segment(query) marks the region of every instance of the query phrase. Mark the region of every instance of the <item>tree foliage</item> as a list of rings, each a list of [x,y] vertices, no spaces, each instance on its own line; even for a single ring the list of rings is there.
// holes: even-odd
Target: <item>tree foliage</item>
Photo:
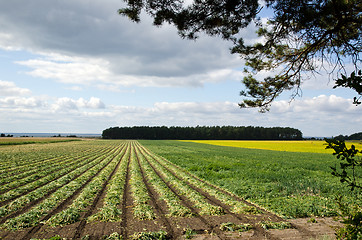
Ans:
[[[355,145],[352,144],[350,148],[347,147],[344,140],[331,139],[326,139],[327,145],[326,149],[333,149],[334,151],[333,155],[335,155],[340,161],[340,166],[331,167],[332,171],[332,175],[339,177],[341,182],[347,184],[351,189],[352,192],[355,188],[362,189],[362,184],[358,180],[359,175],[358,172],[362,166],[362,160],[359,156],[359,154],[362,154],[362,151],[356,149]]]
[[[334,73],[335,77],[343,74],[335,86],[352,87],[361,96],[361,79],[359,70],[361,61],[362,4],[360,0],[265,0],[262,6],[259,0],[195,0],[190,4],[186,4],[181,0],[172,1],[168,0],[124,0],[128,6],[119,10],[120,14],[127,16],[134,21],[139,22],[142,9],[153,17],[155,26],[167,23],[174,25],[178,30],[180,35],[185,38],[196,39],[201,32],[213,36],[220,36],[224,39],[232,41],[234,45],[231,50],[232,53],[239,54],[246,62],[245,70],[248,74],[243,81],[246,89],[240,92],[244,98],[239,107],[257,107],[262,111],[268,110],[272,101],[284,91],[294,89],[292,97],[298,96],[302,81],[309,76],[304,73],[318,72],[322,68],[330,68],[329,73]],[[252,23],[256,23],[259,28],[257,33],[262,41],[252,45],[246,45],[240,31]],[[353,63],[355,70],[355,74],[351,83],[345,76],[345,64]],[[262,8],[272,9],[274,15],[269,18],[266,24],[260,19],[260,12]],[[255,74],[268,70],[270,75],[262,80],[258,79]],[[358,96],[354,102],[358,104]]]
[[[333,149],[334,151],[333,155],[335,155],[340,161],[339,166],[331,167],[333,175],[339,178],[341,183],[347,184],[350,189],[360,196],[362,188],[361,177],[362,158],[360,157],[361,151],[357,149],[353,143],[349,149],[343,140],[333,139],[326,139],[327,145],[326,149]],[[345,226],[339,229],[337,229],[336,233],[337,239],[345,239],[347,240],[362,239],[362,211],[360,206],[351,205],[343,201],[343,196],[341,196],[336,200],[342,213],[343,222]]]
[[[102,132],[102,137],[106,139],[194,139],[201,140],[199,139],[219,140],[223,139],[238,140],[298,140],[302,139],[302,134],[300,130],[292,128],[272,127],[274,128],[254,127],[250,126],[246,127],[222,126],[223,127],[215,126],[211,127],[207,126],[187,127],[175,127],[157,126],[153,127],[145,126],[136,126],[132,127],[114,127],[106,129]]]

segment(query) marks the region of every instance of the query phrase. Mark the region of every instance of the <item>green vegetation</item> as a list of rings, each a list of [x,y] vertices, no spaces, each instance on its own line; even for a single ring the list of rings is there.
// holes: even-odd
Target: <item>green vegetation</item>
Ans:
[[[121,228],[105,233],[102,239],[118,239],[122,237],[117,233],[108,235],[115,231],[122,232],[122,228],[133,222],[160,224],[158,229],[166,229],[161,225],[165,218],[194,217],[207,219],[211,216],[222,215],[229,212],[244,215],[246,220],[265,216],[254,216],[266,213],[267,209],[286,217],[325,216],[336,215],[338,210],[333,196],[339,193],[344,195],[343,203],[358,207],[360,198],[354,196],[332,175],[329,167],[334,159],[328,154],[286,152],[229,147],[180,141],[145,141],[100,140],[67,143],[44,144],[2,147],[0,166],[0,212],[1,230],[15,231],[33,227],[48,228],[52,226],[63,226],[78,222],[79,230],[73,233],[84,239],[92,239],[93,235],[85,227],[87,223],[100,226],[105,222],[117,222]],[[145,232],[133,234],[138,230],[126,232],[124,238],[145,239],[165,239],[169,236],[164,232],[149,232],[156,228],[139,228]],[[256,226],[237,222],[221,224],[223,217],[219,217],[222,231],[245,231]],[[267,222],[259,223],[266,228],[286,228],[280,221],[276,223]],[[183,232],[184,237],[191,237],[194,229],[187,229]],[[242,201],[240,197],[254,203]],[[360,190],[359,186],[355,188],[355,192]]]
[[[136,233],[130,238],[133,240],[165,240],[169,239],[166,232],[164,231],[159,231],[157,232],[144,232]]]
[[[3,145],[15,145],[34,144],[40,144],[53,143],[64,142],[77,141],[81,141],[80,139],[70,138],[34,138],[28,137],[22,138],[4,137],[6,138],[0,138],[0,146]]]
[[[345,140],[330,139],[326,140],[327,144],[327,149],[333,149],[334,151],[333,155],[336,155],[337,159],[339,159],[339,167],[335,166],[331,167],[332,171],[332,175],[338,177],[343,184],[351,190],[351,193],[355,193],[358,198],[361,199],[361,193],[362,187],[361,183],[362,159],[360,154],[362,154],[362,150],[359,150],[353,145],[348,149],[344,141]],[[337,202],[342,213],[343,220],[342,222],[346,225],[342,228],[338,229],[336,234],[338,239],[362,239],[362,210],[360,205],[356,205],[350,204],[345,202],[345,196],[340,195]]]
[[[206,201],[204,196],[203,196],[198,192],[189,186],[184,179],[180,180],[179,177],[182,173],[179,169],[173,172],[164,166],[169,164],[167,162],[160,160],[164,163],[160,163],[158,159],[152,158],[147,158],[150,162],[158,171],[163,179],[166,179],[179,193],[179,194],[184,196],[193,203],[193,206],[199,210],[199,214],[204,215],[202,214],[209,215],[220,215],[224,214],[223,208],[211,204]]]
[[[154,153],[165,158],[199,177],[227,190],[245,199],[287,218],[319,216],[333,216],[337,214],[337,206],[334,200],[337,194],[345,195],[348,203],[360,203],[360,200],[343,187],[341,183],[331,175],[330,166],[334,166],[335,160],[329,154],[284,152],[218,146],[178,141],[153,141],[141,140],[141,144]]]
[[[264,221],[259,224],[263,227],[261,228],[263,228],[267,230],[272,229],[285,229],[292,228],[292,227],[291,223],[287,222],[276,222],[268,221]]]
[[[130,181],[130,185],[132,196],[134,201],[134,205],[133,212],[135,217],[141,220],[147,220],[145,219],[151,220],[156,218],[155,214],[153,210],[152,206],[149,205],[150,199],[147,189],[143,181],[139,166],[137,161],[137,157],[134,149],[131,150],[130,167],[130,175],[131,173]]]
[[[191,210],[186,207],[182,205],[180,200],[170,189],[166,184],[156,173],[143,154],[138,154],[140,163],[145,173],[147,180],[154,188],[157,192],[159,196],[159,199],[165,201],[168,207],[170,216],[179,216],[183,217],[192,216],[192,214]],[[137,149],[137,153],[140,153],[140,149]]]
[[[233,231],[243,232],[251,230],[253,228],[252,225],[248,224],[237,224],[229,222],[228,222],[220,225],[220,230],[225,231],[235,232]]]
[[[297,129],[286,127],[273,127],[269,128],[249,126],[208,126],[186,127],[176,127],[156,126],[152,127],[146,126],[135,126],[133,127],[112,127],[104,130],[102,134],[102,138],[107,139],[148,139],[152,140],[171,139],[215,139],[250,140],[248,139],[261,140],[302,140],[302,132]]]

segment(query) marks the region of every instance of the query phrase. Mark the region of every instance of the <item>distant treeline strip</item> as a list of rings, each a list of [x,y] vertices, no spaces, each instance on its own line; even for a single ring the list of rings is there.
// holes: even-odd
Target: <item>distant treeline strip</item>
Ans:
[[[275,127],[269,128],[249,126],[208,126],[186,127],[176,127],[156,126],[152,127],[148,126],[135,126],[133,127],[112,127],[103,131],[102,135],[103,139],[175,139],[206,140],[298,140],[302,139],[302,132],[297,129],[286,127]]]

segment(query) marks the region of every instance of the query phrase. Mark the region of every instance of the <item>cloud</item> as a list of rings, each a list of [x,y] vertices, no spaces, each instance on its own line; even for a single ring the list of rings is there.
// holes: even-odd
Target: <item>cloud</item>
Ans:
[[[29,89],[21,88],[17,87],[14,82],[4,81],[0,80],[0,96],[14,96],[25,95],[30,93],[30,91]]]
[[[58,99],[57,99],[55,103],[54,104],[53,103],[51,108],[55,111],[78,111],[80,107],[81,108],[96,109],[103,109],[105,108],[105,104],[98,98],[92,97],[88,101],[82,98],[80,98],[77,100],[72,99],[67,97],[63,97]]]
[[[125,86],[154,87],[199,87],[208,82],[214,83],[229,80],[239,80],[242,73],[238,70],[226,69],[221,69],[211,70],[206,73],[195,74],[187,76],[172,77],[137,75],[127,75],[111,71],[111,65],[107,60],[101,59],[77,57],[72,57],[52,54],[39,59],[34,59],[23,61],[17,61],[16,63],[33,69],[26,73],[34,77],[38,77],[46,79],[55,79],[63,83],[81,85],[94,85],[100,89],[105,90],[117,91],[120,87]]]
[[[360,109],[352,104],[352,100],[332,95],[322,95],[317,97],[298,100],[289,103],[285,101],[275,101],[269,113],[260,114],[256,109],[240,109],[236,103],[226,101],[214,102],[158,102],[149,107],[117,105],[106,105],[98,98],[93,97],[87,100],[82,98],[74,99],[66,97],[60,98],[49,98],[31,97],[27,98],[17,97],[0,98],[0,125],[6,126],[10,129],[16,129],[39,132],[49,131],[54,133],[57,128],[61,132],[100,132],[105,129],[114,126],[134,126],[141,125],[158,126],[162,125],[171,126],[200,126],[231,125],[236,126],[293,127],[301,130],[305,136],[329,136],[343,134],[350,134],[361,131],[362,121],[360,117]]]
[[[316,97],[311,98],[307,98],[300,100],[296,100],[289,103],[286,101],[278,101],[272,104],[272,110],[281,113],[289,112],[302,113],[306,113],[306,115],[313,113],[317,113],[321,114],[323,113],[328,114],[332,114],[336,115],[340,113],[356,113],[358,109],[353,103],[352,99],[347,99],[333,95],[328,96],[324,95],[321,95]],[[316,116],[315,114],[312,115]]]
[[[8,108],[17,108],[21,107],[30,108],[40,107],[44,105],[44,104],[41,99],[40,99],[33,97],[23,98],[25,97],[8,97],[0,99],[0,106],[2,106]]]
[[[179,37],[175,28],[168,25],[158,28],[152,26],[152,19],[143,15],[141,24],[136,24],[116,13],[121,6],[121,2],[116,0],[108,0],[100,2],[90,2],[85,0],[50,2],[46,0],[38,0],[30,4],[19,0],[0,1],[0,47],[7,49],[24,49],[40,56],[40,57],[17,62],[32,69],[28,72],[33,76],[54,79],[66,83],[77,82],[91,84],[95,82],[122,85],[161,86],[201,86],[206,82],[214,80],[213,76],[206,78],[216,72],[230,71],[234,68],[240,67],[242,63],[238,56],[230,54],[229,49],[232,44],[217,37],[202,36],[196,41],[183,40]],[[252,33],[256,30],[251,27],[245,30],[246,38],[255,39]]]

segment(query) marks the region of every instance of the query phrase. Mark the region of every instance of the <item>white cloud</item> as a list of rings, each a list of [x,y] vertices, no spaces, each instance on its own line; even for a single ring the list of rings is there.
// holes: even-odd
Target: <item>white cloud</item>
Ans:
[[[157,87],[199,87],[209,82],[213,83],[231,80],[239,80],[241,77],[241,72],[237,70],[227,69],[221,69],[211,70],[206,73],[193,74],[186,76],[171,77],[138,75],[127,75],[110,71],[110,64],[107,60],[101,59],[64,56],[51,54],[40,59],[34,59],[23,61],[18,61],[15,63],[34,69],[26,73],[32,76],[47,79],[55,79],[63,83],[81,85],[94,85],[100,89],[105,90],[117,91],[122,86]]]
[[[88,100],[81,98],[77,99],[67,98],[51,98],[43,99],[34,97],[26,98],[0,98],[0,125],[6,126],[11,129],[26,127],[27,131],[32,131],[42,132],[46,131],[55,132],[54,127],[61,132],[100,132],[106,128],[114,126],[128,126],[143,125],[158,126],[162,125],[171,126],[188,126],[205,125],[212,126],[216,125],[255,126],[274,127],[272,126],[291,127],[299,129],[307,136],[329,136],[343,134],[350,134],[361,131],[362,121],[360,117],[360,109],[352,104],[352,100],[339,97],[333,95],[329,96],[322,95],[317,97],[298,100],[289,103],[285,101],[277,101],[273,104],[270,112],[262,114],[255,109],[240,109],[236,103],[224,101],[220,102],[158,102],[150,107],[127,106],[121,105],[106,105],[98,98],[93,97]]]
[[[6,107],[9,108],[16,108],[20,107],[31,108],[40,107],[44,104],[41,99],[40,99],[33,97],[23,98],[25,97],[8,97],[0,99],[0,106]]]
[[[55,103],[53,104],[52,105],[52,109],[55,111],[75,111],[73,110],[79,111],[79,108],[98,109],[104,109],[105,105],[99,98],[91,97],[90,100],[86,100],[82,98],[80,98],[77,100],[72,99],[67,97],[64,97],[57,99]]]
[[[17,87],[14,82],[4,81],[0,80],[0,96],[14,96],[25,95],[30,93],[30,91],[29,89],[21,88]]]

